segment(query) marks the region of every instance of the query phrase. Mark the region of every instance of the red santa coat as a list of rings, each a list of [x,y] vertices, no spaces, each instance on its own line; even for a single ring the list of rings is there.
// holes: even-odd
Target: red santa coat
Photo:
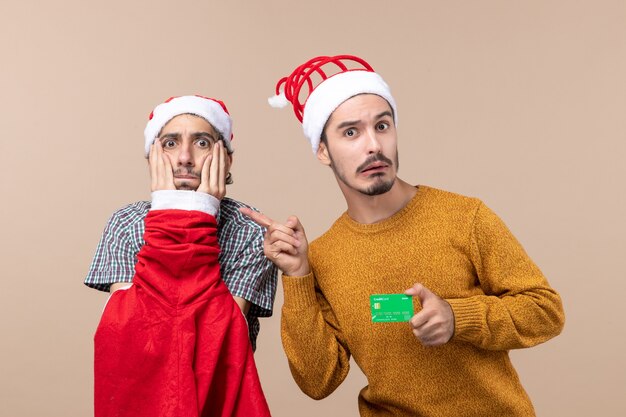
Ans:
[[[270,412],[260,384],[248,335],[247,325],[241,311],[221,279],[218,261],[219,250],[215,217],[199,211],[159,210],[149,212],[146,218],[145,244],[139,253],[133,285],[129,289],[114,291],[107,304],[95,335],[95,417],[148,417],[269,416]]]

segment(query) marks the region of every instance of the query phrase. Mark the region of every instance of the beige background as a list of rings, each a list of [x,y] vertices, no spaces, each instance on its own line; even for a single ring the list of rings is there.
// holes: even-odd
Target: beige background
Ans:
[[[108,215],[126,203],[148,197],[148,175],[142,156],[142,133],[150,108],[171,95],[198,93],[224,98],[235,118],[235,183],[229,190],[230,195],[255,205],[280,220],[293,213],[300,216],[311,238],[322,233],[346,207],[330,172],[314,160],[291,110],[273,110],[265,103],[279,77],[316,54],[352,53],[365,57],[390,84],[399,105],[401,176],[407,180],[479,197],[500,214],[563,296],[568,320],[563,334],[545,345],[511,354],[540,416],[626,416],[626,334],[625,330],[626,170],[626,1],[525,1],[286,1],[87,1],[0,2],[0,115],[2,150],[1,179],[0,416],[89,416],[92,412],[92,337],[106,296],[81,285]],[[319,403],[303,396],[292,381],[279,342],[279,311],[283,298],[279,287],[274,318],[264,320],[256,360],[268,400],[275,416],[356,416],[357,392],[366,382],[356,367],[338,391]]]

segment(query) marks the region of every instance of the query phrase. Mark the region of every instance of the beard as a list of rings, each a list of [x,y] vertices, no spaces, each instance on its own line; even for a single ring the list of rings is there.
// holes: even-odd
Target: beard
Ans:
[[[331,167],[334,173],[339,180],[348,187],[362,194],[370,196],[374,196],[383,194],[391,190],[395,182],[396,176],[386,179],[384,173],[375,173],[368,177],[376,180],[371,184],[365,187],[357,187],[349,183],[343,171],[338,168],[329,151],[328,155],[331,161]],[[365,169],[369,165],[375,162],[382,162],[386,164],[390,167],[394,167],[394,163],[387,157],[381,154],[376,154],[367,158],[365,162],[358,166],[356,170],[357,175]],[[399,162],[397,152],[395,164],[396,172],[399,166]]]
[[[364,189],[358,189],[358,191],[365,195],[372,196],[384,194],[390,190],[395,182],[395,177],[386,181],[381,178],[377,179],[377,181],[373,184]]]
[[[188,190],[195,191],[199,186],[200,179],[201,177],[200,172],[194,172],[193,170],[186,168],[179,168],[173,171],[175,188],[178,190]],[[177,179],[176,176],[178,175],[191,176],[194,178],[189,178]]]
[[[199,185],[191,184],[190,180],[180,180],[183,182],[176,183],[177,180],[175,180],[175,186],[176,190],[186,190],[193,191],[197,190],[197,189]]]

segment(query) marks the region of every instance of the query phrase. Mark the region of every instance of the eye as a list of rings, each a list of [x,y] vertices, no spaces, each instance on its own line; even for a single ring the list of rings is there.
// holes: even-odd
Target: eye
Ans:
[[[168,139],[162,142],[163,149],[164,148],[174,148],[176,145],[176,141],[171,139]]]
[[[386,130],[390,127],[389,123],[385,122],[382,122],[377,124],[376,128],[378,131],[382,131]]]
[[[195,141],[196,145],[201,148],[211,148],[212,146],[215,142],[212,138],[200,138]]]
[[[357,133],[356,129],[352,128],[348,129],[344,132],[345,137],[346,136],[349,137],[354,137]]]

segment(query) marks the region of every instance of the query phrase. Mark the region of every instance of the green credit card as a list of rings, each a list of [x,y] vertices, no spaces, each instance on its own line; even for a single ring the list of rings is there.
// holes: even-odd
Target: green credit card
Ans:
[[[375,294],[370,296],[370,304],[371,308],[372,322],[408,322],[413,315],[413,304],[412,297],[402,294]]]

